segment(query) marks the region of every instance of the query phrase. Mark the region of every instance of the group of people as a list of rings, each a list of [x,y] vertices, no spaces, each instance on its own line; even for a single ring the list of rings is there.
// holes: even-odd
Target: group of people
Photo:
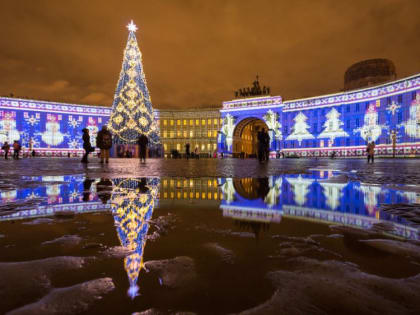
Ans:
[[[270,160],[269,159],[269,158],[270,136],[265,128],[261,129],[263,130],[258,131],[257,135],[258,145],[258,159],[260,163]]]
[[[112,135],[108,129],[106,125],[103,125],[101,130],[97,133],[96,140],[96,144],[100,151],[100,161],[103,165],[103,163],[109,163],[110,150],[112,147]],[[82,158],[81,163],[88,163],[88,157],[89,153],[94,152],[95,148],[91,145],[89,131],[86,127],[82,130],[83,134],[82,138],[83,140],[83,148],[85,152]],[[144,163],[146,162],[146,158],[147,148],[149,141],[146,135],[141,134],[138,139],[137,143],[139,147],[139,153],[140,161]]]
[[[19,141],[15,140],[12,146],[13,148],[13,158],[15,159],[19,159],[19,155],[21,150],[22,149],[20,144]],[[6,140],[2,147],[3,152],[4,151],[6,161],[8,159],[9,151],[11,147],[7,141]]]

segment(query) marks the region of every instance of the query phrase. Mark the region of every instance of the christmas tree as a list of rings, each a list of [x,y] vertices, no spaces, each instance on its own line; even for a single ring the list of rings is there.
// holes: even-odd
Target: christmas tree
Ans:
[[[340,113],[334,108],[332,108],[326,115],[327,119],[323,125],[324,129],[321,134],[319,134],[318,138],[328,138],[333,142],[336,137],[348,137],[348,134],[340,127],[344,125],[343,122],[339,119]]]
[[[299,144],[300,146],[303,139],[314,139],[314,137],[308,130],[309,126],[306,122],[307,118],[302,112],[298,112],[300,113],[294,118],[295,123],[293,127],[292,128],[292,133],[285,139],[288,140],[298,140]]]
[[[142,63],[142,56],[138,46],[135,34],[137,27],[132,22],[128,25],[129,33],[126,47],[124,53],[122,67],[114,97],[112,112],[108,124],[108,128],[114,134],[114,143],[127,144],[132,144],[136,142],[140,134],[144,134],[148,137],[151,144],[157,144],[160,142],[159,135],[159,131],[155,120],[151,101],[147,86]]]
[[[138,295],[139,288],[137,283],[140,272],[144,268],[143,257],[149,226],[149,221],[152,217],[155,201],[157,197],[160,180],[156,178],[144,178],[140,179],[114,179],[115,186],[112,192],[111,204],[111,208],[121,245],[127,249],[130,254],[124,258],[124,266],[128,276],[130,285],[128,291],[128,295],[133,298]]]

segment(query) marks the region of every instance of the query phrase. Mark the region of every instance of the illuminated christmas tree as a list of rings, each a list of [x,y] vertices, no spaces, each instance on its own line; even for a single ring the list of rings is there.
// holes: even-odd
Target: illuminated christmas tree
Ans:
[[[310,126],[306,123],[307,117],[301,112],[300,111],[294,119],[295,123],[293,127],[292,128],[292,133],[285,139],[288,140],[298,140],[299,144],[300,146],[303,139],[314,139],[314,137],[308,130]]]
[[[339,118],[340,114],[335,108],[332,108],[326,115],[327,120],[325,121],[324,126],[323,124],[324,129],[321,134],[319,134],[318,138],[328,138],[330,139],[330,143],[333,143],[335,138],[340,137],[348,137],[348,134],[342,129],[343,123]]]
[[[129,34],[126,47],[124,53],[122,67],[114,97],[112,112],[108,124],[108,128],[114,134],[114,143],[127,144],[135,144],[140,134],[146,135],[149,139],[149,143],[156,144],[160,142],[159,131],[155,120],[150,96],[148,90],[142,63],[142,55],[139,49],[135,33],[137,27],[132,22],[127,26],[129,30]]]

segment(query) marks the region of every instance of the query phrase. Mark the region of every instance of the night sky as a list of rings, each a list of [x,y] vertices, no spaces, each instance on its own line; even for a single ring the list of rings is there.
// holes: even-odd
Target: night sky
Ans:
[[[344,71],[353,63],[369,58],[389,58],[395,63],[398,78],[420,73],[420,0],[414,0],[265,0],[198,0],[98,1],[94,0],[64,1],[2,0],[0,6],[0,95],[21,97],[84,104],[111,105],[122,62],[122,56],[128,34],[127,25],[132,18],[139,29],[136,34],[143,57],[143,64],[154,108],[184,108],[220,105],[224,101],[234,99],[234,90],[250,85],[258,73],[261,84],[271,86],[271,95],[281,95],[285,100],[337,92],[343,88]]]

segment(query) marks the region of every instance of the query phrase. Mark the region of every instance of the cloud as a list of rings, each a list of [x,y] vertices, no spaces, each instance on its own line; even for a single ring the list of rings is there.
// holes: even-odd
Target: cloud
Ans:
[[[260,75],[262,84],[271,86],[272,93],[287,99],[312,96],[339,91],[343,86],[343,76],[347,67],[360,60],[379,57],[389,58],[395,62],[399,78],[420,72],[420,42],[418,38],[420,23],[417,15],[420,10],[420,1],[390,0],[371,1],[361,0],[344,1],[330,0],[259,0],[232,0],[192,1],[182,0],[160,1],[126,0],[123,6],[120,1],[76,0],[69,2],[41,0],[21,0],[17,1],[3,1],[0,5],[0,39],[0,95],[12,92],[16,95],[75,103],[102,102],[107,105],[111,104],[121,66],[123,52],[128,34],[125,27],[132,18],[138,25],[137,38],[143,54],[143,64],[154,107],[195,107],[221,103],[234,97],[233,91],[252,82],[256,74]]]

